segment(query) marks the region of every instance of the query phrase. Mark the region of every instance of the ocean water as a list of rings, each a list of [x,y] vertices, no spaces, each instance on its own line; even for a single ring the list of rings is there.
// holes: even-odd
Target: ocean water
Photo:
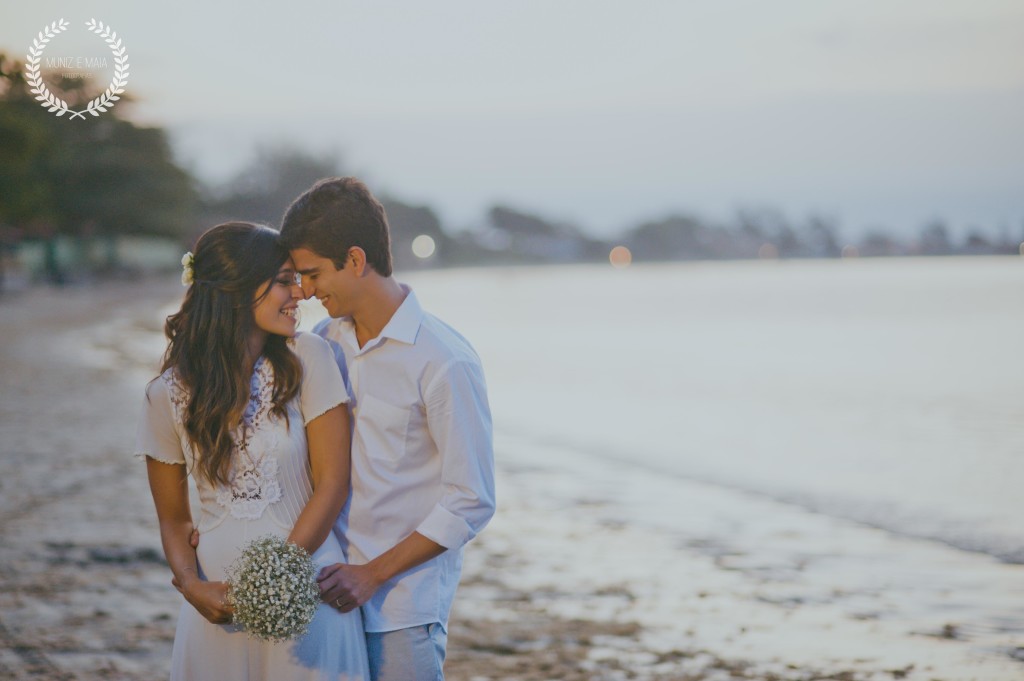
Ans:
[[[604,266],[463,269],[402,274],[424,306],[469,338],[485,362],[502,478],[494,534],[534,558],[503,575],[528,591],[560,592],[601,579],[636,595],[634,615],[670,648],[683,644],[749,660],[794,662],[838,669],[901,669],[916,663],[923,678],[1017,680],[1024,666],[1024,413],[1024,366],[1018,359],[1024,331],[1018,300],[1024,285],[1024,258],[664,263],[617,270]],[[159,334],[104,323],[92,361],[116,367],[109,345],[149,358],[164,347]],[[592,616],[593,599],[585,594],[576,603],[552,602],[566,617]],[[302,304],[304,329],[326,314],[315,300]],[[540,531],[518,515],[515,500],[546,521]]]
[[[620,524],[635,536],[654,530],[658,546],[676,548],[668,563],[687,567],[704,558],[738,579],[727,589],[738,602],[682,619],[698,626],[701,644],[751,659],[836,660],[918,664],[927,678],[1020,678],[1024,646],[1024,364],[1019,361],[1024,332],[1018,297],[1024,289],[1024,258],[959,258],[656,264],[629,267],[591,266],[434,271],[407,277],[424,306],[468,336],[484,360],[496,430],[497,456],[540,497],[552,498],[551,514],[583,502],[613,528]],[[693,590],[716,580],[664,579],[675,570],[649,565],[646,572],[622,574],[629,586],[660,583],[646,616],[666,608],[660,626],[669,638]],[[715,636],[756,611],[764,603],[769,625],[763,637]],[[559,573],[570,582],[583,577],[569,547]],[[658,553],[640,547],[620,565]]]
[[[484,360],[497,432],[676,477],[756,494],[817,512],[1019,563],[1024,562],[1024,385],[1024,321],[1019,302],[1024,286],[1024,258],[930,259],[638,264],[620,271],[607,266],[476,269],[417,273],[408,277],[424,306],[468,336]]]

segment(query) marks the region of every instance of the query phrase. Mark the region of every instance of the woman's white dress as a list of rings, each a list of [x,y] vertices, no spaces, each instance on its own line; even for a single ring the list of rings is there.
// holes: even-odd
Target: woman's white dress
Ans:
[[[226,581],[225,571],[251,539],[271,534],[286,538],[312,494],[311,474],[304,426],[333,407],[349,401],[340,372],[327,342],[313,334],[299,334],[290,345],[304,366],[300,394],[288,406],[289,422],[270,413],[273,379],[272,365],[264,357],[257,361],[251,381],[250,401],[244,417],[246,427],[238,430],[228,486],[214,486],[199,476],[194,476],[201,500],[200,539],[197,555],[203,576],[210,581]],[[344,614],[321,603],[307,634],[297,640],[275,644],[252,638],[237,626],[211,624],[185,601],[179,615],[172,654],[171,681],[253,681],[261,679],[299,681],[355,681],[369,678],[364,632],[359,610]],[[195,470],[195,458],[181,421],[187,395],[170,369],[150,384],[134,453],[171,465],[187,465],[190,472]],[[318,567],[347,561],[333,532],[312,557]]]

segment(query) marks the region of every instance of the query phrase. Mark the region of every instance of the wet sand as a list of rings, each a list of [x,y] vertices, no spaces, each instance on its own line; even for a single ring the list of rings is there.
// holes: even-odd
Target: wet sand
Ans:
[[[504,437],[498,440],[500,511],[493,524],[468,548],[463,582],[453,614],[446,674],[453,681],[496,679],[835,679],[1007,679],[1024,677],[1024,666],[1003,653],[982,656],[960,644],[955,628],[899,635],[871,618],[851,622],[826,609],[800,608],[766,591],[744,591],[736,582],[739,567],[709,544],[679,548],[666,533],[630,524],[604,491],[627,478],[624,471],[596,471],[594,481],[581,479],[570,465],[548,467],[545,449]],[[0,677],[15,679],[165,679],[180,596],[170,586],[142,464],[129,457],[144,383],[155,374],[161,309],[180,297],[181,287],[169,279],[64,290],[41,290],[1,300],[0,407]]]

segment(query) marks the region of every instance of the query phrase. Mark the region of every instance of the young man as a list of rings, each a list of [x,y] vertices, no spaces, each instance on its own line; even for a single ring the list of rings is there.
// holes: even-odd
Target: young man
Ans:
[[[362,182],[354,178],[331,178],[319,181],[291,204],[282,222],[281,236],[292,255],[305,296],[318,298],[332,317],[313,330],[333,345],[351,396],[354,419],[352,446],[352,493],[335,526],[351,562],[326,567],[319,578],[323,599],[344,612],[362,606],[372,675],[376,681],[442,680],[449,613],[459,579],[464,545],[484,528],[494,513],[495,503],[491,420],[480,359],[467,341],[452,328],[422,310],[412,290],[392,279],[389,229],[384,210]]]

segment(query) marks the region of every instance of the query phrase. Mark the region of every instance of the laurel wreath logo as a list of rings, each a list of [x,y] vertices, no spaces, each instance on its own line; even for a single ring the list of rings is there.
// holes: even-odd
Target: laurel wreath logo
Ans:
[[[89,102],[85,109],[78,111],[70,110],[66,102],[51,92],[43,81],[40,74],[40,60],[47,44],[55,37],[69,28],[69,24],[62,18],[44,27],[34,40],[27,56],[26,71],[26,80],[31,86],[31,91],[39,102],[58,117],[70,112],[69,120],[79,117],[85,119],[86,112],[94,117],[108,110],[124,91],[127,81],[129,65],[126,51],[116,33],[102,22],[91,19],[84,24],[90,31],[104,38],[114,56],[114,73],[109,87],[100,95]]]

